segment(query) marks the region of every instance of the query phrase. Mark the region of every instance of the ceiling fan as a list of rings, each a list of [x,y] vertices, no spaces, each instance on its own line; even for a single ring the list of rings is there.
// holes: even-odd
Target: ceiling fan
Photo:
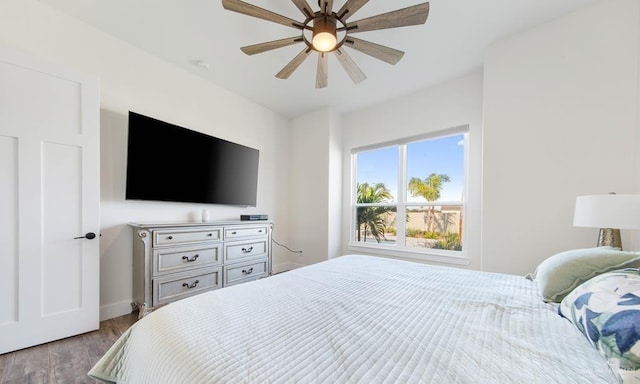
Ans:
[[[343,47],[349,47],[390,64],[395,65],[402,57],[405,52],[353,37],[352,34],[369,31],[423,24],[427,21],[429,10],[429,2],[408,7],[351,22],[347,21],[370,0],[347,0],[337,12],[333,10],[333,0],[318,0],[319,10],[314,11],[306,0],[291,0],[304,15],[305,21],[297,21],[290,18],[240,0],[222,0],[222,4],[225,9],[287,26],[301,31],[300,35],[283,39],[242,47],[241,50],[248,56],[304,42],[305,48],[275,76],[281,79],[287,79],[309,55],[313,51],[318,52],[318,61],[316,79],[316,88],[325,88],[328,84],[328,54],[333,53],[355,84],[367,79],[365,74],[347,53]]]

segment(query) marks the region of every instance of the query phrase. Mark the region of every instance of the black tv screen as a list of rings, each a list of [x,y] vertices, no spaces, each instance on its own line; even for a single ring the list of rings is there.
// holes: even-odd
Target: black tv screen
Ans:
[[[168,123],[133,112],[129,112],[126,184],[126,199],[218,204],[242,206],[256,206],[259,152],[258,150]]]

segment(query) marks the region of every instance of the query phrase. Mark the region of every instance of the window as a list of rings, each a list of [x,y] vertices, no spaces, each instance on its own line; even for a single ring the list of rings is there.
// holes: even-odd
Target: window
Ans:
[[[381,251],[393,254],[397,252],[399,256],[429,259],[428,255],[464,257],[464,227],[467,131],[462,129],[455,129],[439,135],[408,139],[404,141],[359,149],[352,151],[353,172],[352,193],[352,234],[350,247]]]

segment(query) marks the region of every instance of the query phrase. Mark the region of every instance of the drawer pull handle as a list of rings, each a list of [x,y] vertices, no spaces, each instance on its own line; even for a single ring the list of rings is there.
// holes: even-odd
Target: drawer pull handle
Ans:
[[[233,235],[236,235],[237,233],[238,232],[234,231],[230,233]]]
[[[253,271],[253,267],[247,270],[244,270],[243,268],[242,272],[243,274],[248,275],[252,273]]]
[[[173,236],[168,236],[167,238],[168,240],[172,240],[173,238]]]
[[[191,289],[196,288],[199,283],[199,280],[195,280],[193,283],[194,284],[183,283],[182,286],[188,289]]]
[[[262,233],[264,231],[262,230],[258,230],[258,233]]]
[[[187,262],[194,262],[198,259],[199,255],[197,254],[190,258],[186,256],[184,256],[183,255],[182,260],[185,260]]]
[[[213,234],[212,233],[208,233],[207,236],[209,237],[213,237]]]
[[[248,248],[243,248],[241,249],[243,253],[251,253],[253,249],[253,246],[252,246]]]

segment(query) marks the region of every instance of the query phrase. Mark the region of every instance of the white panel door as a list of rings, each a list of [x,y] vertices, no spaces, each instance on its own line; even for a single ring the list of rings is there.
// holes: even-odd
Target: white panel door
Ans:
[[[0,46],[0,354],[97,329],[99,325],[99,85],[96,78],[61,68]],[[95,232],[96,238],[78,238]]]

